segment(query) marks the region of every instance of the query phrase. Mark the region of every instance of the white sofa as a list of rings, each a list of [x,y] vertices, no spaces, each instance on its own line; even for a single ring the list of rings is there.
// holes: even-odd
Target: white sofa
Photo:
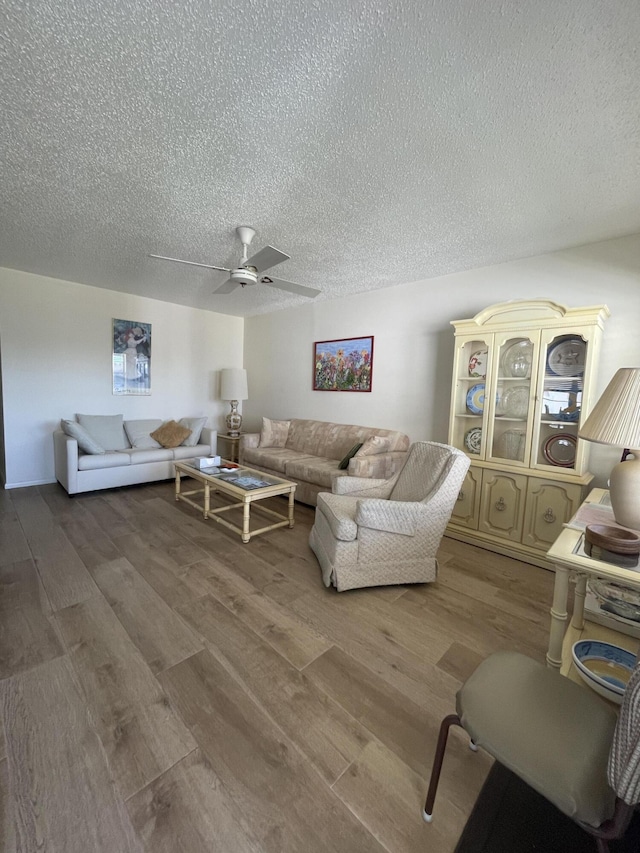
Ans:
[[[274,421],[263,417],[262,433],[245,433],[240,438],[239,460],[242,464],[297,483],[295,500],[315,507],[319,492],[331,492],[333,480],[340,475],[388,479],[400,470],[405,461],[410,443],[409,437],[398,431],[353,425],[301,419]],[[346,458],[358,443],[364,444],[347,462]]]
[[[163,447],[149,438],[149,434],[163,423],[161,419],[123,421],[116,438],[116,446],[96,453],[87,453],[79,448],[78,440],[60,429],[53,433],[56,479],[70,495],[97,490],[170,479],[175,476],[174,462],[196,457],[215,455],[217,447],[217,431],[202,426],[197,444],[181,445],[174,447]],[[146,436],[146,440],[136,441],[135,435]],[[134,446],[139,443],[148,446]],[[104,445],[115,442],[105,441]],[[135,436],[132,442],[129,435]]]

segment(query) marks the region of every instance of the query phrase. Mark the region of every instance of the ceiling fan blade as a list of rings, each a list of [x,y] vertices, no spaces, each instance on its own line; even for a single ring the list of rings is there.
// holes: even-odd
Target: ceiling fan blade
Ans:
[[[268,245],[249,258],[242,266],[246,267],[248,266],[255,267],[258,273],[262,272],[290,258],[290,256],[269,245]]]
[[[149,257],[185,264],[221,271],[230,272],[230,268],[226,268],[218,266],[213,265],[194,262],[186,260],[152,254],[150,254]]]
[[[279,289],[310,298],[316,298],[321,292],[320,290],[308,287],[280,279],[273,278],[268,276],[263,276],[259,279],[260,283]]]
[[[212,291],[213,293],[218,294],[227,294],[232,292],[236,289],[241,286],[240,282],[233,281],[232,279],[229,279],[223,283]]]

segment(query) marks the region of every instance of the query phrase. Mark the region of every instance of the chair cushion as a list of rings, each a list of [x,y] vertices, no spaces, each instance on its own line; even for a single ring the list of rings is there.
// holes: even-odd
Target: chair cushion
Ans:
[[[173,450],[160,447],[156,448],[142,448],[132,448],[127,451],[118,451],[122,455],[128,455],[131,465],[168,461],[173,459]]]
[[[173,459],[177,461],[182,460],[205,456],[206,457],[211,455],[211,449],[209,445],[198,444],[194,447],[188,447],[183,444],[171,449]]]
[[[181,418],[178,423],[192,432],[182,441],[182,445],[186,447],[194,447],[199,443],[202,430],[206,424],[207,418],[205,417],[201,417],[197,418]]]
[[[162,419],[141,419],[137,420],[129,420],[124,422],[124,428],[132,448],[160,448],[161,444],[151,437],[151,433],[162,426]]]
[[[185,439],[189,437],[191,430],[179,424],[173,420],[169,420],[151,434],[152,438],[165,448],[171,448],[176,447],[181,444]]]
[[[463,726],[474,741],[573,819],[597,826],[613,814],[615,796],[607,781],[607,762],[616,722],[616,713],[590,691],[531,658],[515,652],[499,652],[484,660],[457,694],[457,707]]]
[[[355,516],[357,508],[357,499],[349,496],[337,495],[322,492],[318,494],[317,508],[324,516],[330,527],[335,538],[342,541],[352,541],[356,539],[358,530],[355,520]]]
[[[96,442],[102,446],[106,451],[127,449],[129,445],[123,426],[123,414],[111,415],[91,415],[77,414],[76,419],[80,423]]]
[[[97,455],[85,454],[78,455],[78,469],[82,471],[91,470],[96,470],[131,465],[131,459],[128,452],[124,451],[115,451]]]
[[[82,425],[75,421],[62,419],[61,424],[62,430],[68,435],[76,440],[79,448],[87,454],[100,455],[106,452],[104,447],[92,437]]]

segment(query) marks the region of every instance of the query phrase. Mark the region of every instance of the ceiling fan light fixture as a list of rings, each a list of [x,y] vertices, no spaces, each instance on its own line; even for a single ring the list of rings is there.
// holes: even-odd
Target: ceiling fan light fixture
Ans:
[[[247,268],[240,268],[231,270],[229,280],[232,282],[244,286],[257,284],[258,279],[257,277],[257,273],[251,269]]]

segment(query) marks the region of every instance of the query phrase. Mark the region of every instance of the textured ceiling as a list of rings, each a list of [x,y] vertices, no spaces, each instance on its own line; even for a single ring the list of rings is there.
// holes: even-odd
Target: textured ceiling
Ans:
[[[305,3],[273,0],[0,0],[0,265],[225,313],[248,316],[305,303],[306,299],[259,285],[224,295],[211,293],[226,275],[149,259],[149,252],[231,267],[239,259],[234,227],[245,223],[257,229],[252,251],[270,243],[293,256],[271,274],[322,290],[321,300],[560,249],[640,231],[640,4],[635,0],[398,0],[309,0]]]

